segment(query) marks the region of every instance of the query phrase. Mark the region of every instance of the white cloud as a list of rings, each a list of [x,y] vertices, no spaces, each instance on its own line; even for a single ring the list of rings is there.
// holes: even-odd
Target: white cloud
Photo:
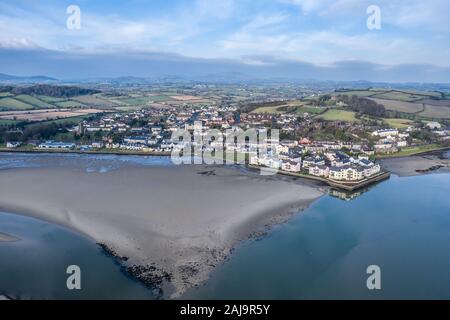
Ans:
[[[363,33],[355,35],[348,35],[331,31],[319,31],[304,33],[285,33],[268,35],[241,31],[218,43],[224,51],[233,55],[248,55],[256,52],[264,54],[324,64],[328,64],[334,61],[345,60],[366,60],[382,64],[392,64],[405,63],[428,62],[432,56],[433,61],[445,61],[446,50],[437,50],[429,47],[427,43],[409,38],[398,38],[386,37],[376,33]],[[447,66],[447,63],[440,63]]]
[[[0,39],[0,48],[17,49],[37,49],[42,48],[30,40],[26,38],[8,38],[6,39]]]

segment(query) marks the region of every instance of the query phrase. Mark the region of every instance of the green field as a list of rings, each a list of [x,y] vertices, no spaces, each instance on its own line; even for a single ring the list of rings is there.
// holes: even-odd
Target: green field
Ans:
[[[66,98],[62,98],[52,97],[50,96],[38,95],[37,98],[45,102],[50,103],[58,102],[67,100]]]
[[[343,95],[363,97],[369,97],[379,99],[399,101],[408,102],[412,102],[417,101],[422,99],[433,98],[442,98],[442,93],[434,91],[427,92],[423,91],[407,90],[401,90],[379,89],[367,89],[365,90],[346,90],[334,92],[332,95]]]
[[[7,98],[0,98],[0,109],[9,110],[22,110],[33,109],[33,106],[29,104],[23,102],[10,97],[5,97]]]
[[[352,96],[354,95],[360,97],[369,97],[378,94],[386,92],[386,90],[345,90],[341,91],[338,91],[332,94],[335,95],[343,95]]]
[[[78,101],[71,100],[67,100],[65,101],[54,103],[58,106],[64,108],[74,108],[85,107],[87,106]]]
[[[372,100],[378,103],[383,105],[387,110],[389,110],[407,113],[418,113],[424,110],[424,108],[422,104],[402,101],[389,100],[383,99],[369,98]]]
[[[425,110],[417,114],[423,117],[437,119],[450,119],[450,107],[448,106],[437,106],[425,105]]]
[[[372,98],[376,98],[383,99],[401,101],[408,102],[412,102],[429,97],[431,96],[429,95],[425,96],[423,95],[419,95],[411,93],[396,91],[390,91],[392,92],[380,93],[382,94],[373,95]]]
[[[119,101],[123,103],[123,104],[132,105],[147,105],[155,100],[151,99],[154,97],[144,97],[140,96],[142,97],[123,98],[117,99]]]
[[[328,108],[319,107],[305,106],[301,106],[303,107],[299,107],[296,111],[298,113],[303,113],[316,114],[320,114],[324,113],[327,109]]]
[[[115,101],[116,97],[113,98],[104,96],[101,94],[95,94],[93,95],[88,95],[75,97],[70,100],[72,100],[80,102],[85,105],[102,107],[106,107],[111,108],[121,103]]]
[[[55,108],[55,106],[51,104],[37,98],[33,96],[27,95],[18,95],[14,97],[15,99],[23,102],[33,106],[34,108],[41,109],[46,109]]]
[[[393,118],[389,119],[383,119],[383,122],[387,124],[390,127],[399,129],[403,129],[413,125],[414,123],[414,121],[406,119],[396,119]]]
[[[359,120],[355,118],[356,113],[351,111],[347,111],[338,109],[331,109],[316,117],[327,121],[339,121],[354,122],[358,122]]]
[[[9,119],[0,119],[0,126],[3,125],[12,125],[17,123],[20,121]]]
[[[277,105],[279,106],[266,106],[260,107],[252,111],[251,113],[263,114],[267,113],[268,114],[281,114],[285,112],[277,110],[283,106]]]

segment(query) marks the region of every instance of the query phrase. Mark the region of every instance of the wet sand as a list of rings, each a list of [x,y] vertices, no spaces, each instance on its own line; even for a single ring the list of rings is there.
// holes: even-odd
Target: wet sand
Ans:
[[[446,173],[450,172],[450,160],[447,155],[446,157],[444,152],[430,152],[432,153],[420,155],[405,157],[384,159],[380,161],[383,168],[387,169],[389,171],[402,177],[407,176],[413,176],[425,174],[430,173],[437,173],[441,172]]]
[[[0,232],[0,242],[12,242],[20,240],[20,239],[10,235]]]
[[[294,213],[306,207],[323,194],[322,188],[313,183],[273,176],[262,176],[234,168],[219,166],[207,166],[147,167],[127,165],[105,173],[90,172],[72,165],[68,167],[24,168],[0,170],[0,210],[29,215],[75,229],[102,244],[104,249],[121,261],[130,273],[148,285],[164,291],[164,297],[176,297],[183,293],[186,289],[204,282],[213,268],[227,257],[236,244],[251,237],[259,236],[272,225],[286,220]]]

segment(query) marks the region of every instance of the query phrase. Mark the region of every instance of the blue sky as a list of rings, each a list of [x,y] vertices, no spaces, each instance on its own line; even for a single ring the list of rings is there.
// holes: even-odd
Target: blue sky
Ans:
[[[420,75],[429,73],[429,81],[446,79],[443,75],[450,66],[450,1],[444,0],[231,0],[111,0],[105,1],[83,0],[59,1],[53,0],[1,0],[0,5],[0,58],[9,64],[2,72],[26,73],[22,63],[13,55],[35,59],[37,54],[47,55],[39,61],[64,67],[60,57],[92,59],[99,57],[123,57],[124,62],[136,55],[167,60],[176,59],[214,62],[219,65],[224,59],[233,61],[233,65],[247,68],[259,66],[266,68],[280,64],[310,64],[318,68],[328,68],[338,65],[357,63],[362,72],[362,78],[370,77],[370,69],[374,66],[387,69],[410,66],[408,79],[414,82],[414,68],[421,68]],[[65,26],[68,15],[65,8],[74,4],[81,8],[81,30],[70,30]],[[377,5],[381,10],[381,30],[369,30],[365,24],[368,16],[366,12],[368,5]],[[44,67],[48,66],[56,76],[61,76],[62,70],[56,73],[54,65],[43,65],[41,69],[27,67],[29,71],[47,73]],[[82,71],[74,69],[66,70],[72,77],[83,76]],[[361,62],[367,63],[367,71],[361,66]],[[433,76],[437,69],[440,76]],[[127,73],[125,68],[119,72]]]

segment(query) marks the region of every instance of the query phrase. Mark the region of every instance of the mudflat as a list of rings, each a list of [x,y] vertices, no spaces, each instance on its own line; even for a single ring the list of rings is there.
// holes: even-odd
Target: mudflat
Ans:
[[[253,236],[258,236],[272,225],[287,220],[293,213],[305,208],[324,193],[321,187],[301,179],[294,180],[275,176],[263,176],[234,167],[194,165],[174,166],[143,166],[125,165],[104,173],[86,171],[84,167],[78,167],[73,163],[69,166],[53,166],[33,168],[15,168],[0,170],[0,210],[32,216],[65,226],[80,232],[101,244],[104,249],[118,258],[131,274],[149,285],[165,291],[164,296],[177,297],[188,288],[204,282],[212,269],[226,258],[236,244]]]

